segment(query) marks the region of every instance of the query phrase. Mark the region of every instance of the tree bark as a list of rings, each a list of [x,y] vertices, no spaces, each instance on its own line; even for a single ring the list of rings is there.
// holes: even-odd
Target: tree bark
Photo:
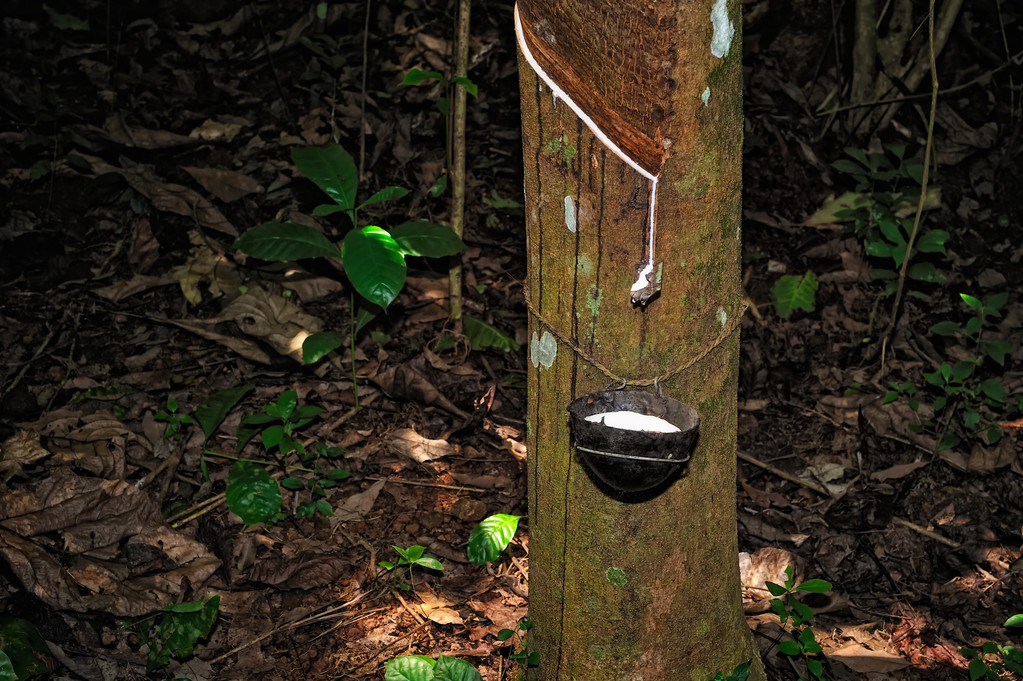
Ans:
[[[742,613],[738,574],[735,478],[738,323],[744,309],[740,277],[740,209],[742,141],[740,7],[738,0],[606,3],[601,0],[520,0],[516,12],[522,103],[530,325],[527,432],[529,453],[530,615],[529,648],[541,656],[529,677],[538,681],[605,681],[708,680],[745,662],[752,663],[751,679],[764,679],[763,669]],[[621,494],[595,481],[573,446],[566,408],[575,398],[610,387],[659,392],[694,406],[702,420],[700,438],[686,474],[654,495]]]

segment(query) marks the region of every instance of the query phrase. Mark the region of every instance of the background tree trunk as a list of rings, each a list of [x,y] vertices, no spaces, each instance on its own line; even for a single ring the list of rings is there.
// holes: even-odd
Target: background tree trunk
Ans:
[[[744,308],[739,269],[742,124],[739,2],[732,0],[681,0],[663,4],[593,0],[520,0],[516,16],[519,39],[527,216],[528,292],[531,334],[528,413],[530,550],[530,648],[541,655],[531,678],[546,681],[706,680],[751,661],[753,680],[765,677],[741,609],[737,554],[735,472],[738,322]],[[654,391],[654,378],[664,394],[695,406],[702,420],[700,439],[687,474],[651,500],[617,495],[597,486],[572,448],[566,406],[585,393],[623,386]],[[633,304],[638,272],[650,263],[661,290],[644,305]]]

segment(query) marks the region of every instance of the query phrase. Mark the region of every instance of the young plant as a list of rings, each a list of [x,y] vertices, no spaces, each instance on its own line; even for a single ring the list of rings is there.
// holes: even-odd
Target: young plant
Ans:
[[[806,220],[806,224],[844,223],[849,225],[849,231],[859,238],[867,254],[883,262],[872,270],[874,277],[884,282],[886,295],[892,295],[898,286],[899,271],[906,257],[906,251],[913,224],[912,216],[919,202],[923,170],[921,160],[905,158],[905,144],[887,144],[881,152],[868,153],[855,148],[846,148],[847,158],[836,160],[832,166],[855,181],[855,190],[830,199],[813,215]],[[949,234],[942,230],[920,230],[909,255],[911,262],[907,269],[907,278],[932,283],[944,281],[944,276],[931,262],[915,260],[920,253],[944,253]],[[929,209],[940,205],[940,191],[929,188],[924,207]],[[908,291],[909,295],[920,298],[927,297],[921,291]]]
[[[444,570],[443,564],[434,556],[425,553],[425,547],[418,545],[411,546],[405,549],[393,544],[394,549],[399,557],[395,564],[388,561],[379,561],[379,565],[387,571],[391,571],[398,567],[404,566],[408,567],[410,583],[413,586],[405,585],[399,585],[404,591],[415,587],[412,577],[412,567],[416,565],[429,569],[440,571]]]
[[[317,228],[295,222],[264,223],[250,229],[235,241],[234,247],[252,256],[269,261],[285,261],[312,258],[339,260],[344,273],[362,300],[357,317],[353,321],[353,336],[396,298],[406,281],[406,256],[441,257],[457,254],[466,246],[446,225],[422,221],[408,221],[388,230],[375,225],[359,226],[358,211],[367,206],[403,197],[409,190],[394,186],[383,188],[361,203],[357,202],[358,176],[354,159],[337,143],[318,147],[297,147],[292,150],[292,158],[299,170],[334,201],[315,207],[313,215],[328,216],[341,211],[347,215],[353,228],[343,237],[340,249]],[[335,333],[319,332],[308,336],[303,343],[303,363],[314,363],[341,345],[344,340]]]
[[[200,457],[200,468],[204,479],[208,479],[206,455],[217,455],[207,449],[208,441],[223,422],[230,411],[247,393],[253,389],[252,384],[236,388],[219,391],[195,409],[194,417],[179,413],[179,405],[173,397],[168,396],[165,409],[156,413],[153,419],[169,423],[163,434],[164,439],[181,440],[181,426],[199,423],[204,435]]]
[[[458,84],[464,87],[467,93],[475,97],[478,92],[477,86],[468,78],[457,76],[449,80],[437,71],[425,71],[414,67],[405,76],[401,85],[418,85],[427,81],[439,81],[444,94],[435,100],[437,108],[445,118],[446,141],[445,146],[446,154],[445,171],[434,183],[430,190],[432,196],[437,197],[444,193],[447,186],[448,175],[446,171],[450,167],[451,125],[451,90],[453,85]]]
[[[509,657],[509,659],[522,665],[523,669],[538,666],[540,662],[540,656],[538,652],[529,650],[526,639],[528,630],[532,627],[532,621],[525,619],[518,622],[515,630],[509,629],[501,629],[496,636],[499,641],[507,641],[517,636],[518,640],[514,651]]]
[[[813,611],[796,597],[796,593],[827,593],[833,588],[830,582],[818,579],[812,579],[797,585],[794,581],[792,567],[788,566],[785,570],[786,578],[784,586],[766,581],[767,587],[773,597],[770,602],[771,609],[779,616],[782,625],[791,636],[790,640],[781,641],[778,645],[778,650],[783,654],[804,659],[809,674],[817,681],[823,681],[823,664],[816,656],[822,652],[822,648],[816,641],[813,629],[806,625],[815,617]]]
[[[426,656],[414,655],[396,657],[385,662],[385,681],[481,681],[481,677],[477,670],[469,663],[460,659],[448,657],[441,655],[436,660]]]
[[[988,358],[1003,368],[1011,345],[1007,341],[990,339],[984,335],[996,326],[992,320],[1001,318],[1001,308],[1007,303],[1007,293],[999,293],[989,297],[986,302],[968,294],[960,294],[961,299],[974,313],[962,327],[950,319],[930,326],[930,332],[943,337],[959,339],[965,358],[951,363],[945,362],[935,371],[924,374],[925,382],[940,393],[933,403],[935,412],[948,414],[950,420],[958,411],[961,416],[960,425],[964,436],[974,439],[982,434],[988,444],[996,444],[1003,434],[996,417],[1023,407],[1023,398],[1017,397],[1017,405],[1010,405],[1007,401],[1003,384],[999,378],[984,378],[977,372]],[[949,449],[958,445],[962,439],[955,429],[948,427],[942,437],[938,449]],[[914,394],[910,394],[909,384],[903,384],[895,391],[910,398],[910,406],[916,409],[918,404]],[[921,432],[927,429],[937,429],[933,421],[913,425]],[[893,391],[889,391],[884,400],[891,401]]]
[[[292,491],[309,490],[309,500],[299,504],[295,511],[295,516],[310,518],[318,511],[326,516],[333,516],[332,509],[324,498],[327,490],[351,475],[349,471],[331,466],[331,461],[341,458],[344,454],[341,449],[317,443],[310,449],[296,440],[296,432],[307,425],[322,412],[321,408],[309,405],[299,407],[295,389],[281,392],[276,401],[264,406],[263,413],[250,414],[242,419],[237,432],[239,453],[258,434],[267,453],[277,456],[277,462],[289,473],[302,472],[306,477],[288,476],[279,485],[267,470],[270,461],[238,460],[231,469],[225,494],[229,509],[240,517],[247,524],[275,521],[281,517],[280,510],[282,505],[281,486]]]
[[[213,596],[209,600],[167,605],[160,614],[142,621],[136,625],[140,635],[140,644],[150,646],[147,658],[147,671],[151,672],[168,664],[171,658],[184,659],[193,655],[196,642],[207,637],[218,617],[220,596]]]
[[[1023,678],[1023,650],[1010,645],[1002,645],[988,640],[982,646],[980,651],[967,647],[960,648],[960,653],[969,660],[968,667],[970,681],[998,681],[1004,679],[1014,679]],[[1023,627],[1023,614],[1016,614],[1009,618],[1002,626],[1006,627]]]
[[[166,402],[166,409],[156,412],[153,417],[157,421],[167,422],[167,425],[162,436],[164,440],[172,439],[178,442],[182,437],[181,426],[194,423],[193,418],[187,415],[178,413],[179,406],[177,400],[171,396],[168,396]]]

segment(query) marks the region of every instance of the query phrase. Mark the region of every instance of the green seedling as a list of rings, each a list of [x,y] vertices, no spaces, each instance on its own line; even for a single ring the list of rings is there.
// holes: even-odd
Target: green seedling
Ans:
[[[988,640],[981,647],[980,651],[967,647],[960,648],[960,653],[969,660],[968,667],[970,681],[996,681],[1023,678],[1023,649],[1017,648],[1011,645],[1002,645]],[[1006,627],[1023,627],[1023,614],[1016,614],[1009,618],[1002,626]]]
[[[269,261],[286,261],[310,258],[324,258],[338,262],[361,301],[357,316],[353,304],[352,344],[356,333],[390,305],[405,285],[407,256],[444,257],[459,253],[466,246],[448,226],[426,221],[408,221],[388,230],[375,225],[359,226],[358,211],[364,207],[400,198],[409,192],[404,188],[392,186],[380,190],[361,203],[357,202],[358,174],[353,157],[337,143],[318,147],[298,147],[292,150],[292,157],[299,171],[317,185],[334,202],[315,207],[313,215],[326,216],[341,212],[347,215],[353,227],[345,235],[339,248],[317,228],[296,222],[264,223],[250,229],[235,242],[234,247],[254,257]],[[303,341],[303,362],[307,364],[318,361],[343,343],[343,338],[332,332],[317,332]]]
[[[265,451],[277,459],[276,463],[290,473],[301,472],[302,477],[292,475],[284,478],[279,485],[266,469],[275,462],[246,459],[237,459],[230,472],[225,495],[229,509],[240,517],[247,524],[271,522],[281,518],[282,497],[280,487],[296,492],[308,491],[310,499],[297,505],[295,512],[296,517],[311,518],[318,512],[326,516],[334,515],[331,506],[325,499],[326,491],[351,475],[349,471],[333,466],[331,462],[344,456],[343,450],[316,442],[310,449],[296,440],[297,433],[324,411],[312,405],[299,406],[295,389],[281,392],[275,402],[265,405],[262,413],[250,414],[242,419],[237,432],[239,453],[258,434]]]
[[[1002,381],[996,377],[984,378],[980,371],[988,359],[1003,368],[1006,356],[1011,348],[1010,342],[987,337],[995,327],[994,320],[1002,318],[1001,309],[1009,299],[1005,292],[990,296],[985,302],[969,294],[960,294],[960,298],[974,313],[962,327],[949,319],[933,325],[929,330],[934,334],[958,341],[960,349],[956,356],[968,356],[953,362],[943,362],[938,369],[922,375],[928,386],[939,393],[933,404],[935,413],[943,416],[946,423],[939,445],[940,450],[953,448],[960,444],[963,436],[972,439],[982,436],[988,444],[995,444],[1002,438],[1002,431],[998,423],[1000,417],[1023,409],[1023,396],[1017,396],[1015,404],[1008,401]],[[893,384],[884,399],[888,402],[905,395],[914,411],[918,409],[919,403],[915,387],[911,383]],[[933,419],[910,426],[917,432],[936,432],[940,429]],[[953,418],[958,414],[958,422]]]
[[[767,587],[773,597],[770,602],[771,609],[779,616],[782,625],[790,635],[791,639],[779,642],[778,647],[779,652],[793,657],[802,658],[810,675],[817,681],[824,681],[823,664],[817,657],[823,650],[816,641],[813,629],[806,625],[814,618],[813,610],[796,597],[796,593],[826,593],[832,590],[832,584],[824,580],[812,579],[797,585],[794,581],[792,567],[785,568],[786,579],[784,585],[766,581]],[[807,681],[803,678],[799,681]]]
[[[920,159],[905,158],[906,146],[901,144],[887,144],[883,151],[870,153],[854,148],[845,149],[848,158],[839,159],[832,164],[835,169],[851,178],[855,184],[854,190],[830,199],[804,223],[813,225],[836,223],[848,225],[849,231],[858,237],[867,253],[881,262],[872,271],[875,278],[884,282],[886,295],[892,295],[898,286],[899,270],[907,256],[906,250],[913,225],[912,219],[919,202],[923,170]],[[949,234],[941,229],[920,231],[908,255],[910,259],[906,274],[909,279],[929,283],[944,282],[945,276],[930,261],[915,261],[918,254],[944,253]],[[925,210],[940,206],[940,190],[931,187],[924,203]],[[926,299],[925,293],[910,290],[907,295]]]
[[[412,68],[405,76],[401,84],[414,86],[429,81],[439,81],[444,94],[435,100],[437,108],[445,118],[446,142],[445,146],[446,154],[445,171],[434,183],[430,190],[432,196],[437,197],[444,193],[447,186],[448,175],[446,171],[450,166],[451,126],[451,94],[452,86],[457,84],[462,86],[467,93],[475,97],[478,92],[477,86],[467,78],[459,76],[448,79],[438,72]]]
[[[312,518],[317,511],[328,517],[334,515],[331,506],[324,498],[327,494],[326,490],[334,487],[340,482],[350,477],[350,471],[330,466],[328,462],[344,457],[344,451],[339,448],[316,443],[314,447],[300,456],[303,466],[313,466],[313,474],[305,478],[288,477],[281,481],[281,486],[292,491],[308,490],[311,499],[296,506],[295,516],[302,518]],[[326,463],[327,470],[320,472],[320,463]]]
[[[540,661],[540,656],[538,652],[529,650],[527,643],[527,632],[532,626],[532,621],[525,619],[518,622],[515,630],[509,629],[501,629],[496,636],[499,641],[507,641],[517,637],[518,641],[513,652],[509,655],[509,659],[523,666],[523,671],[529,667],[535,667],[539,665]]]
[[[195,646],[198,641],[207,637],[218,617],[220,596],[213,596],[209,600],[168,605],[157,615],[138,622],[135,627],[139,634],[141,645],[148,645],[147,671],[151,672],[167,665],[171,658],[180,660],[193,656]]]
[[[168,422],[163,435],[164,439],[180,440],[183,435],[182,426],[198,423],[204,434],[200,459],[200,468],[204,479],[208,479],[206,455],[218,455],[208,450],[207,445],[214,432],[220,427],[230,411],[254,386],[247,385],[242,387],[220,391],[196,408],[193,417],[179,412],[179,404],[173,397],[168,396],[165,409],[154,414],[154,420]]]
[[[425,547],[418,545],[411,546],[405,549],[393,544],[393,548],[398,555],[396,564],[385,560],[379,561],[379,565],[389,572],[401,566],[408,566],[409,584],[395,584],[404,590],[414,590],[414,585],[412,568],[417,565],[424,568],[440,571],[444,570],[443,565],[438,558],[425,552]]]
[[[178,413],[179,405],[176,399],[172,396],[168,396],[166,402],[166,408],[156,413],[153,418],[157,421],[166,422],[167,424],[162,437],[166,440],[171,439],[178,441],[182,438],[181,426],[193,424],[194,422],[191,416]]]
[[[275,451],[282,460],[287,458],[293,452],[300,456],[305,455],[305,447],[295,440],[296,432],[307,425],[317,416],[323,412],[322,408],[310,405],[298,407],[296,390],[287,390],[280,394],[276,402],[263,406],[263,413],[251,414],[243,418],[239,425],[237,434],[238,438],[237,448],[239,452],[259,433],[263,446],[269,452]]]
[[[448,657],[441,655],[436,660],[427,656],[415,655],[408,655],[393,658],[385,663],[385,681],[481,681],[481,677],[477,670],[469,663],[460,659]]]

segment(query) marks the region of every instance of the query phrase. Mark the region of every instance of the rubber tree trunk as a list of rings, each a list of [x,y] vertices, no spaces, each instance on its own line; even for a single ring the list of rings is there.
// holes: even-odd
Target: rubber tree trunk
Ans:
[[[530,678],[545,681],[706,681],[750,661],[752,680],[765,678],[741,608],[737,552],[735,474],[738,323],[744,309],[740,277],[740,207],[742,142],[740,8],[739,0],[677,0],[667,3],[591,0],[520,0],[516,10],[524,145],[530,327],[527,433],[529,451],[530,615],[529,647],[541,657]],[[701,417],[700,437],[686,474],[651,494],[620,493],[596,480],[572,444],[566,407],[579,396],[611,388],[657,392],[693,405]]]

